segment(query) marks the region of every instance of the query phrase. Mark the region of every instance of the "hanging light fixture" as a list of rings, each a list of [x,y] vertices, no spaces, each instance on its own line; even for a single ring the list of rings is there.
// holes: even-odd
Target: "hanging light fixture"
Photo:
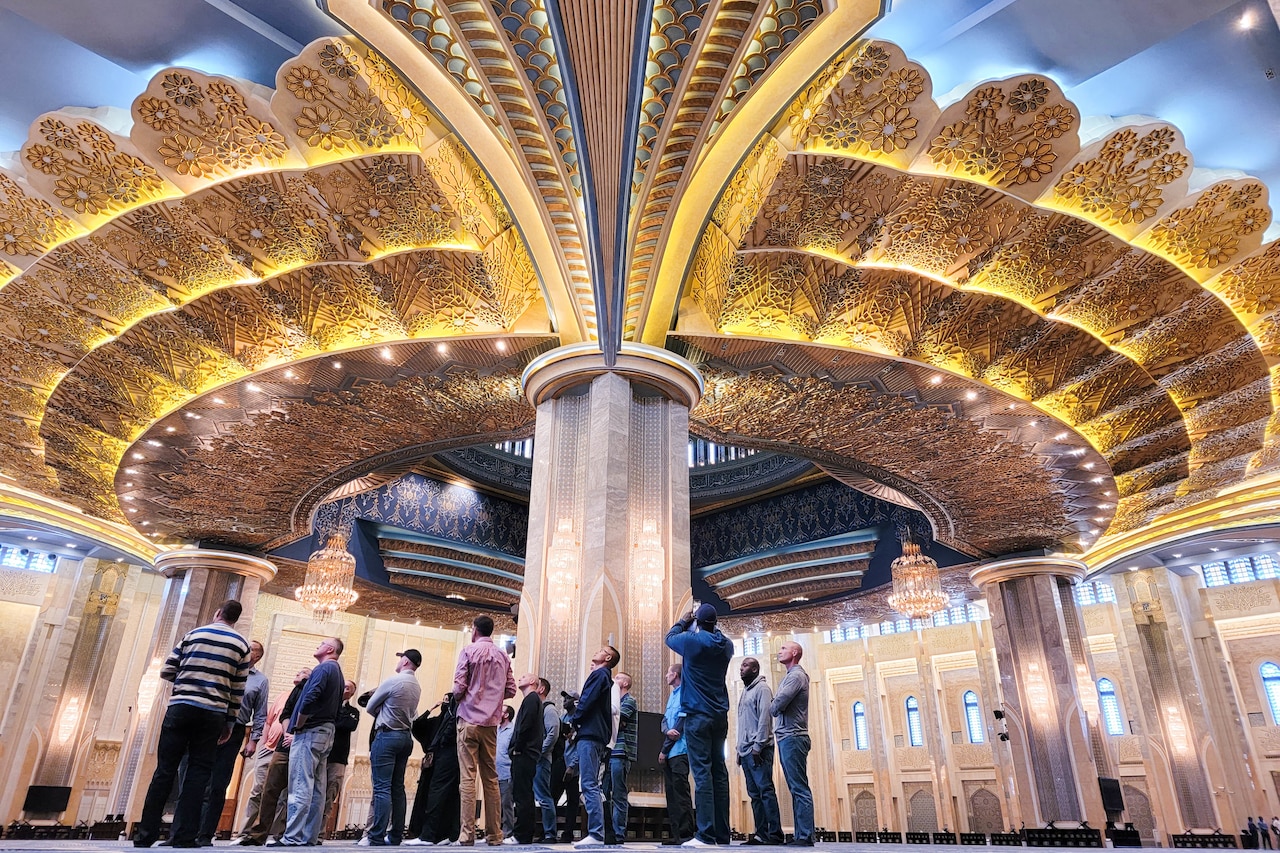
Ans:
[[[336,531],[330,534],[324,546],[310,555],[304,585],[295,589],[295,599],[312,609],[315,619],[321,622],[327,621],[337,612],[344,611],[359,598],[353,588],[356,560],[346,547],[346,536]]]
[[[911,541],[903,542],[903,554],[891,563],[892,593],[888,598],[889,605],[896,611],[912,618],[925,618],[944,608],[948,602],[947,596],[942,592],[936,561],[921,553],[919,545]]]

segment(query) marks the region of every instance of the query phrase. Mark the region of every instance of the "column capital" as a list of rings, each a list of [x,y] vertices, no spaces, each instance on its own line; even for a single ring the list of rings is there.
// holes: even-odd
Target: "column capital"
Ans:
[[[195,568],[202,568],[235,574],[257,579],[264,584],[272,580],[277,572],[277,567],[270,561],[243,553],[193,548],[182,548],[159,554],[154,560],[154,567],[166,577],[171,577],[178,571]]]
[[[1088,571],[1084,562],[1067,557],[1045,555],[1047,556],[1022,557],[993,561],[982,565],[970,571],[969,576],[972,583],[981,589],[989,585],[1021,577],[1041,575],[1050,575],[1068,578],[1074,582],[1083,579]]]
[[[683,358],[667,350],[647,345],[624,342],[612,366],[606,364],[603,353],[594,343],[578,344],[556,348],[534,359],[526,368],[522,377],[522,386],[526,397],[534,407],[547,400],[553,399],[569,388],[608,373],[614,373],[633,381],[648,385],[663,393],[670,399],[690,409],[697,405],[703,393],[702,377],[696,367]]]

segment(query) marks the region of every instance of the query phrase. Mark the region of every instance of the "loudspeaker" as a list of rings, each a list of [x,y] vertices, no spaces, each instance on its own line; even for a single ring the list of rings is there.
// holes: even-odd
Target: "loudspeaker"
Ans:
[[[55,813],[65,811],[68,805],[72,787],[31,785],[28,789],[23,808],[24,812],[37,813]]]
[[[1098,781],[1103,807],[1106,812],[1122,812],[1125,807],[1119,779],[1100,777]]]

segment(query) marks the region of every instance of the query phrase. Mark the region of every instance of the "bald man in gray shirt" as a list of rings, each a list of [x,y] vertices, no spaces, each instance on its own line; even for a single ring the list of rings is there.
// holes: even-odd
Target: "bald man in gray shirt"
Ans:
[[[770,707],[774,722],[774,733],[784,774],[793,802],[794,838],[787,846],[814,846],[814,822],[813,799],[807,776],[807,760],[811,745],[807,726],[809,690],[809,676],[799,664],[804,650],[794,641],[783,642],[778,654],[778,660],[787,670]]]

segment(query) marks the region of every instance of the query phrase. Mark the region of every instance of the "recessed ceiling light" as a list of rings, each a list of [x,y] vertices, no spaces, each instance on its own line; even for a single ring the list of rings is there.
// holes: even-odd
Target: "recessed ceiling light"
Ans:
[[[38,541],[38,537],[29,535],[25,537],[29,541]]]
[[[1131,571],[1130,572],[1139,570],[1140,567],[1135,565],[1136,566],[1132,566],[1128,567],[1127,571]]]
[[[70,548],[75,548],[78,546],[74,543],[67,543],[66,542],[65,547]]]
[[[145,520],[141,522],[140,521],[141,526],[149,526],[150,522]]]
[[[126,468],[124,473],[133,474],[138,473],[137,468]],[[135,458],[139,458],[137,454],[135,454]],[[127,484],[131,486],[133,484]]]
[[[1248,30],[1254,28],[1257,22],[1256,17],[1253,10],[1247,10],[1239,17],[1237,24],[1238,28],[1242,30]]]
[[[162,443],[158,440],[150,439],[146,443],[151,446],[156,447],[163,447]]]
[[[934,374],[930,380],[931,384],[937,385],[942,383],[943,379],[942,375],[938,374]]]
[[[1104,516],[1098,516],[1094,517],[1094,521],[1101,523],[1105,523],[1108,519]]]
[[[1039,425],[1037,420],[1033,420],[1029,422],[1029,426],[1033,428],[1035,428]]]
[[[1086,470],[1092,470],[1095,466],[1095,462],[1087,462],[1081,466]]]
[[[284,374],[285,377],[291,379],[295,377],[295,373],[291,369],[287,369]]]
[[[138,512],[138,508],[131,507],[127,509],[127,512],[133,514]]]
[[[1069,434],[1066,432],[1061,432],[1054,436],[1054,440],[1059,442],[1067,440],[1069,438]]]
[[[1180,553],[1174,553],[1170,555],[1175,559],[1183,557],[1181,556],[1184,556]]]
[[[1101,484],[1105,481],[1105,477],[1099,476],[1091,479],[1090,482],[1097,484]]]
[[[1007,407],[1008,410],[1013,410],[1016,408],[1016,404],[1012,403],[1009,403]]]
[[[198,414],[191,413],[190,412],[189,417],[194,420],[198,420],[202,419],[202,416]]]
[[[506,352],[507,346],[505,340],[498,339],[495,345],[497,350],[500,352]]]
[[[1208,550],[1215,553],[1219,552],[1219,548],[1215,547],[1212,547]]]
[[[131,454],[132,458],[136,460],[143,460],[146,458],[143,454],[135,452]]]
[[[176,427],[172,426],[167,426],[164,430],[168,433],[175,433],[176,431]]]
[[[1112,490],[1106,490],[1101,493],[1105,496],[1110,496],[1113,494]]]
[[[253,392],[257,392],[261,390],[261,387],[255,383],[249,382],[246,387],[249,391]]]
[[[442,342],[436,345],[436,349],[437,353],[444,354],[448,352],[448,345]]]
[[[342,369],[342,362],[334,360],[331,364],[334,369]]]
[[[968,400],[976,400],[978,396],[977,392],[973,390],[970,390],[965,393],[965,398]]]
[[[391,360],[393,356],[392,350],[388,347],[384,347],[381,351],[381,355],[384,360]]]
[[[213,397],[212,402],[220,405],[225,404],[225,400],[220,397]]]
[[[125,496],[123,499],[126,501],[131,501],[135,500],[134,496],[128,495],[130,496]]]
[[[124,562],[124,558],[119,557],[117,558],[116,558],[115,562],[119,563],[123,563]]]

